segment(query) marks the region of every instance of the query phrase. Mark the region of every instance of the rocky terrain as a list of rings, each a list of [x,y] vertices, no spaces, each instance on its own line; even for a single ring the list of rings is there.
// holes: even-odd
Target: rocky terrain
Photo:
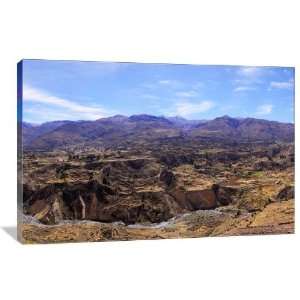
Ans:
[[[23,124],[24,153],[23,158],[23,220],[19,225],[23,242],[32,243],[79,241],[121,240],[259,234],[294,233],[294,125],[255,119],[236,119],[226,116],[210,121],[186,121],[182,119],[138,115],[130,117],[118,116],[89,122],[85,121],[74,122],[64,121],[39,125]]]

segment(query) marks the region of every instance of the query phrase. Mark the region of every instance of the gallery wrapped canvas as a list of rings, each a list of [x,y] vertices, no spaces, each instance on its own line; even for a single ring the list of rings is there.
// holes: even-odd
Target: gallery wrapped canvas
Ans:
[[[33,60],[22,60],[18,65],[18,237],[22,243],[42,243],[181,238],[240,235],[294,233],[294,67],[255,67],[98,62]]]

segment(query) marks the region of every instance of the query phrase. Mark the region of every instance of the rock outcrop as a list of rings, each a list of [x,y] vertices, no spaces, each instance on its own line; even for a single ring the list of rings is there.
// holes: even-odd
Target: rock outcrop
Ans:
[[[111,186],[108,178],[110,173],[111,168],[104,168],[102,175],[102,182],[95,180],[89,181],[85,183],[65,184],[66,183],[48,185],[41,189],[34,191],[27,191],[27,197],[24,202],[24,207],[25,213],[32,215],[41,222],[45,224],[56,224],[64,220],[86,220],[106,222],[114,222],[121,221],[127,224],[131,224],[143,222],[155,223],[165,221],[177,215],[190,211],[205,209],[213,209],[217,207],[230,204],[232,201],[232,195],[236,192],[233,188],[221,187],[218,185],[213,185],[210,189],[190,190],[183,190],[176,187],[174,174],[170,171],[164,170],[160,173],[160,179],[165,183],[165,189],[134,191],[132,194],[124,196]]]
[[[281,201],[292,199],[294,199],[294,186],[285,186],[278,194],[276,197],[276,200]]]

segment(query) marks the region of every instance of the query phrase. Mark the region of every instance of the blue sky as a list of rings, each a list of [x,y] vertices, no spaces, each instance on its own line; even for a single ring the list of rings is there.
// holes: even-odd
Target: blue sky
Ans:
[[[252,117],[285,122],[294,122],[294,69],[286,67],[211,66],[127,63],[91,62],[32,60],[23,60],[23,120],[27,122],[40,123],[56,120],[93,120],[118,114],[129,115],[146,113],[147,114],[169,116],[181,116],[188,119],[211,119],[224,115],[229,115],[233,117]]]

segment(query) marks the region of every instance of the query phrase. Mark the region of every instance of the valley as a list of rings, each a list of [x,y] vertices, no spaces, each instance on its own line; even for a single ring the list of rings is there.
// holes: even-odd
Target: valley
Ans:
[[[294,233],[294,125],[252,118],[238,119],[225,116],[207,121],[189,121],[184,119],[139,115],[128,117],[118,115],[93,121],[64,121],[45,123],[40,126],[23,123],[23,176],[20,180],[23,191],[22,220],[18,226],[24,243],[70,242],[148,239],[263,234]]]

